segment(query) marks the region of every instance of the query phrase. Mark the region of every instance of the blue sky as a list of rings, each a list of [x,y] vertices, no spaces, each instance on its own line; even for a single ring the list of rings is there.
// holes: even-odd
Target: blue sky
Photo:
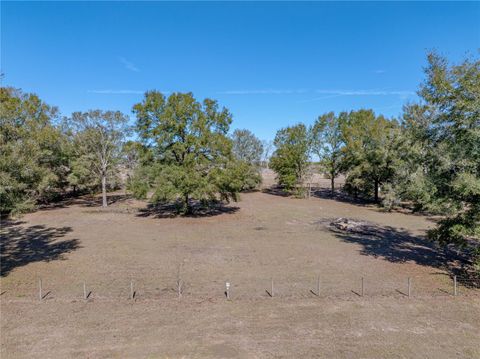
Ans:
[[[298,3],[285,2],[243,3],[221,2],[198,3],[128,2],[7,2],[1,1],[1,70],[4,74],[3,85],[18,87],[37,94],[50,104],[57,105],[65,116],[74,111],[96,108],[120,110],[130,115],[133,103],[141,101],[144,90],[155,89],[167,92],[192,91],[197,98],[211,97],[230,109],[234,116],[233,128],[249,128],[262,139],[272,139],[279,128],[300,122],[310,124],[323,112],[368,108],[388,116],[399,116],[404,102],[416,100],[416,91],[423,78],[423,68],[427,51],[435,49],[453,61],[459,61],[469,53],[477,57],[480,46],[480,2],[474,2],[332,2]]]

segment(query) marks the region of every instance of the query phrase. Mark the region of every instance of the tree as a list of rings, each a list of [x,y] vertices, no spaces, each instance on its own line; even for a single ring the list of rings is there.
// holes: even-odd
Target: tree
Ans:
[[[240,188],[237,181],[232,181],[232,173],[238,170],[232,152],[232,142],[227,136],[232,117],[229,111],[225,108],[219,109],[216,101],[207,98],[201,104],[193,97],[192,93],[173,93],[167,99],[160,92],[152,91],[146,93],[143,101],[135,105],[133,110],[137,117],[137,129],[139,136],[143,143],[152,153],[152,160],[148,170],[142,169],[145,173],[143,178],[154,191],[152,200],[156,203],[165,201],[180,200],[182,204],[182,211],[187,214],[192,212],[191,200],[196,199],[204,202],[218,200],[217,196],[222,200],[237,200]]]
[[[395,176],[396,187],[395,190],[402,200],[410,201],[414,205],[413,211],[427,211],[431,213],[441,213],[441,201],[436,195],[436,186],[430,173],[437,170],[443,166],[442,154],[438,153],[430,140],[432,125],[432,108],[425,104],[409,104],[404,107],[404,111],[401,126],[401,134],[403,143],[402,147],[398,149],[398,155],[402,157],[401,165],[397,168]]]
[[[325,169],[331,181],[331,194],[334,195],[335,189],[335,179],[340,173],[342,162],[342,155],[343,139],[341,123],[345,121],[347,114],[343,112],[337,118],[333,111],[318,117],[311,130],[312,140],[312,152],[317,155],[323,168]]]
[[[236,129],[233,133],[232,139],[233,141],[233,153],[238,160],[243,161],[250,164],[254,166],[259,166],[261,161],[261,157],[263,152],[263,145],[261,141],[250,131],[246,129]]]
[[[74,112],[68,122],[71,132],[71,140],[74,145],[75,160],[73,166],[73,175],[69,178],[73,181],[73,176],[81,183],[96,184],[101,183],[102,199],[102,206],[107,208],[107,184],[114,178],[116,174],[117,167],[121,159],[121,151],[124,140],[128,132],[128,117],[118,111],[111,111],[91,110],[86,112]]]
[[[424,129],[422,138],[424,150],[433,156],[422,164],[430,188],[435,206],[449,215],[440,221],[437,227],[429,232],[430,237],[442,243],[451,243],[461,246],[476,242],[473,258],[480,271],[480,109],[480,60],[467,59],[458,65],[450,65],[446,59],[432,52],[428,57],[428,65],[425,70],[426,78],[420,89],[419,93],[428,111],[424,111],[429,125],[425,126],[419,121],[423,118],[418,116],[412,118],[413,125]]]
[[[42,101],[37,95],[24,93],[20,90],[7,87],[0,87],[0,214],[12,214],[25,212],[34,208],[37,203],[41,202],[45,203],[58,195],[65,188],[68,169],[68,159],[64,152],[65,139],[54,123],[58,118],[58,110]]]
[[[122,158],[121,162],[127,172],[127,178],[129,178],[135,171],[147,154],[146,155],[146,150],[144,146],[138,141],[128,140],[123,145],[121,154]]]
[[[346,187],[347,190],[356,194],[360,192],[369,196],[373,194],[374,200],[378,203],[379,197],[379,189],[381,185],[386,184],[394,177],[398,162],[397,149],[399,137],[399,131],[397,122],[388,120],[381,116],[376,117],[372,110],[361,110],[350,112],[342,124],[343,139],[345,143],[343,150],[343,160],[342,167],[347,172]]]
[[[301,184],[307,172],[309,164],[310,144],[309,135],[306,126],[302,124],[284,128],[278,131],[275,137],[274,142],[276,149],[271,158],[270,162],[270,166],[277,174],[278,183],[289,191],[296,189],[297,185]]]
[[[237,161],[239,161],[238,165],[241,169],[243,181],[242,190],[249,190],[258,186],[261,182],[260,168],[263,150],[262,142],[250,131],[245,129],[241,130],[238,129],[233,132],[232,138],[233,146],[233,153]]]
[[[133,194],[135,198],[142,199],[146,198],[149,188],[148,184],[145,180],[148,176],[149,167],[152,163],[153,159],[152,151],[140,142],[130,140],[125,143],[122,149],[122,163],[127,173],[126,188],[129,191]]]
[[[263,140],[262,143],[263,148],[262,159],[262,166],[269,168],[269,163],[272,152],[274,147],[273,142],[274,141],[268,140]]]

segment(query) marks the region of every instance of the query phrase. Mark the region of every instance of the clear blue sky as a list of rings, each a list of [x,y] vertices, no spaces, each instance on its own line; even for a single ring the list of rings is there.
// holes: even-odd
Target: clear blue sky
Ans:
[[[4,74],[3,85],[18,87],[36,93],[49,103],[58,106],[65,116],[74,111],[95,108],[120,110],[131,115],[131,105],[141,100],[144,90],[155,89],[167,92],[192,91],[197,98],[212,97],[230,109],[234,116],[233,128],[248,128],[264,139],[272,139],[277,129],[298,122],[311,123],[323,112],[368,108],[389,116],[399,116],[403,103],[416,100],[415,92],[423,78],[426,51],[435,49],[453,61],[458,61],[468,53],[477,56],[480,45],[480,3],[386,2],[247,3],[77,2],[7,2],[1,1],[1,70]]]

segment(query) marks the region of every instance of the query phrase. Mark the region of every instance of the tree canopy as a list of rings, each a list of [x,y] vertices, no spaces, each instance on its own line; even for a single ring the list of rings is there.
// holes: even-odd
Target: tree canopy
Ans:
[[[468,59],[458,65],[450,65],[445,58],[433,53],[428,56],[428,65],[425,70],[426,78],[419,91],[425,105],[422,115],[411,117],[415,125],[423,130],[418,140],[427,147],[429,158],[423,160],[429,186],[424,189],[432,191],[438,205],[450,215],[439,223],[438,227],[429,232],[430,237],[444,243],[453,243],[464,246],[473,241],[477,241],[475,253],[478,269],[480,269],[480,193],[480,61]],[[422,121],[426,117],[427,127]]]
[[[264,148],[261,140],[258,139],[251,131],[244,129],[236,129],[233,133],[232,137],[233,145],[233,153],[239,165],[242,169],[244,186],[242,186],[242,190],[248,190],[253,189],[261,183],[262,177],[261,179],[260,169]]]
[[[63,148],[65,144],[61,131],[55,126],[55,122],[58,118],[58,109],[47,104],[34,94],[27,94],[18,89],[1,87],[0,93],[0,212],[4,214],[24,212],[33,209],[38,202],[46,202],[57,196],[63,189],[66,184],[66,176],[68,172],[68,160],[64,155]]]
[[[276,148],[270,160],[270,166],[277,174],[278,183],[284,187],[287,191],[301,191],[301,187],[296,187],[301,184],[304,179],[308,169],[309,164],[310,146],[310,140],[307,127],[303,124],[298,124],[294,126],[284,128],[278,131],[274,140],[274,144]]]
[[[232,142],[227,135],[232,119],[230,112],[225,108],[220,109],[216,101],[207,98],[201,103],[194,98],[192,93],[173,93],[167,98],[159,92],[151,91],[146,93],[143,101],[135,105],[133,110],[137,117],[137,130],[142,141],[148,147],[152,154],[152,160],[148,176],[145,180],[154,192],[153,201],[158,202],[181,200],[183,213],[191,213],[191,200],[211,201],[219,198],[227,201],[231,199],[236,200],[240,187],[237,181],[232,181],[231,175],[235,170],[232,148]]]
[[[128,128],[128,117],[118,111],[111,111],[92,110],[85,112],[74,112],[68,122],[72,139],[73,147],[73,151],[75,155],[72,167],[72,172],[70,176],[71,181],[80,182],[88,180],[94,183],[101,183],[102,195],[102,206],[107,207],[107,181],[115,178],[117,171],[117,166],[121,158],[121,150]]]
[[[312,152],[319,158],[322,169],[324,169],[331,181],[331,193],[334,194],[335,188],[335,179],[340,173],[342,167],[343,155],[342,151],[344,144],[342,129],[342,123],[346,121],[347,114],[343,112],[337,117],[334,112],[330,112],[318,117],[311,130],[312,142]]]
[[[233,152],[235,156],[238,160],[243,161],[255,166],[259,166],[262,158],[263,150],[263,146],[262,141],[257,138],[252,132],[246,129],[236,129],[233,133],[232,137],[233,143]]]
[[[377,203],[379,199],[379,190],[380,186],[389,182],[394,177],[397,159],[397,145],[396,141],[398,132],[398,126],[396,121],[386,119],[382,116],[376,116],[372,110],[360,110],[350,112],[342,124],[342,132],[345,145],[342,150],[343,154],[343,170],[347,173],[346,186],[347,190],[356,194],[361,193],[368,196],[373,196]]]

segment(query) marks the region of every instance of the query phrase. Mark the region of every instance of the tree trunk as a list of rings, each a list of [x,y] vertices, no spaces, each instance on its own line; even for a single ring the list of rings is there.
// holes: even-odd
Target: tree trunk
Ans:
[[[335,190],[335,179],[333,175],[331,175],[331,195],[334,196]]]
[[[379,198],[379,181],[377,180],[376,179],[374,183],[375,189],[374,198],[375,202],[378,202]]]
[[[189,203],[189,195],[187,194],[185,194],[184,212],[184,213],[188,215],[189,214],[191,214],[192,210]]]
[[[106,185],[106,176],[104,175],[102,175],[102,207],[107,207],[107,202]]]

